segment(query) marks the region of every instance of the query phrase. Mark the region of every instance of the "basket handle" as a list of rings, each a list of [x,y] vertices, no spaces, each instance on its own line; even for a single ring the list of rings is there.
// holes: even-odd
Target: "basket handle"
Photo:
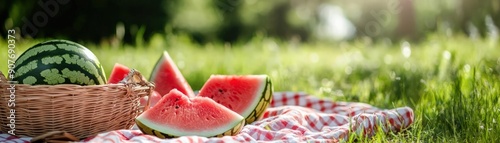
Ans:
[[[156,86],[152,83],[147,81],[145,77],[137,70],[135,69],[131,69],[126,77],[118,83],[120,83],[125,84],[128,88],[129,91],[131,91],[131,88],[134,87],[140,86],[145,87],[149,87],[148,101],[146,105],[144,106],[144,110],[142,111],[147,111],[145,110],[149,109],[151,98],[150,94],[151,95],[152,94],[155,87]]]
[[[131,69],[126,77],[120,81],[119,82],[119,83],[128,84],[139,85],[143,86],[147,86],[151,84],[145,78],[139,71],[135,69]]]

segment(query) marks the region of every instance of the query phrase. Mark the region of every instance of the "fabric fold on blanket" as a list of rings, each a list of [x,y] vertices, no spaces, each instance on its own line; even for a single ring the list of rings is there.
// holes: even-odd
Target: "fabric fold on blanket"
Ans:
[[[403,107],[387,110],[377,108],[365,103],[347,102],[335,102],[327,99],[323,99],[300,92],[275,92],[273,95],[273,100],[262,119],[251,124],[245,126],[239,134],[234,136],[227,136],[220,138],[210,138],[195,136],[187,136],[170,139],[161,139],[154,136],[144,134],[138,130],[119,130],[102,133],[94,137],[88,138],[82,142],[112,142],[116,143],[123,142],[127,143],[130,142],[179,142],[183,143],[206,142],[222,143],[223,142],[260,142],[264,141],[301,142],[337,142],[341,140],[347,140],[351,134],[355,134],[365,136],[372,136],[381,131],[385,133],[394,132],[398,132],[407,128],[413,124],[414,120],[414,113],[412,109],[408,107]],[[2,142],[2,136],[0,136],[0,142]]]

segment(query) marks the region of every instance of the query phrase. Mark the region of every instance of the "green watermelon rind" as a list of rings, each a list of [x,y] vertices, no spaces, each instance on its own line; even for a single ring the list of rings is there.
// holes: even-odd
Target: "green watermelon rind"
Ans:
[[[250,124],[260,119],[263,115],[265,111],[269,105],[271,103],[274,90],[271,79],[266,75],[266,79],[265,80],[266,84],[265,85],[265,89],[262,91],[261,96],[259,99],[257,105],[252,108],[254,109],[248,116],[244,116],[245,118],[246,124]]]
[[[240,119],[233,121],[225,126],[217,127],[219,128],[213,128],[212,130],[208,130],[204,132],[200,132],[186,131],[177,130],[173,127],[171,127],[167,125],[161,125],[140,117],[136,118],[136,122],[139,122],[149,128],[153,130],[159,131],[167,136],[175,137],[182,136],[196,135],[198,136],[211,137],[216,136],[225,132],[232,129],[242,122],[245,119],[243,117]]]
[[[149,81],[154,81],[156,78],[155,74],[156,75],[157,75],[161,67],[161,64],[165,57],[166,56],[164,55],[169,53],[165,53],[167,52],[165,50],[162,54],[162,55],[157,61],[155,64],[155,66],[152,71],[150,75]]]
[[[16,67],[12,70],[16,71],[13,81],[17,81],[22,84],[27,84],[38,85],[47,84],[51,85],[58,84],[68,84],[91,85],[106,84],[106,77],[102,66],[96,56],[88,49],[77,43],[65,40],[50,40],[36,45],[30,48],[17,58],[15,63]],[[52,65],[52,68],[42,69],[44,68],[36,68],[42,66]],[[66,59],[71,59],[71,61],[66,61]],[[50,54],[46,53],[50,51]]]
[[[268,89],[267,88],[268,84],[271,84],[267,82],[269,78],[267,75],[253,75],[251,76],[256,76],[259,78],[260,82],[261,83],[259,89],[258,87],[258,92],[254,93],[256,94],[252,96],[258,98],[254,98],[253,102],[252,100],[250,106],[243,111],[240,115],[246,118],[250,116],[254,110],[258,110],[256,109],[259,104],[260,103],[262,98],[264,98],[265,95],[267,90],[270,90]]]
[[[244,117],[245,117],[246,124],[250,124],[255,121],[260,119],[270,103],[272,99],[273,89],[272,83],[268,75],[247,75],[247,77],[257,78],[260,80],[259,83],[259,87],[253,96],[251,96],[253,100],[249,102],[251,102],[245,109],[245,110],[240,113],[239,114]],[[213,75],[209,78],[219,77],[219,76],[223,78],[227,76],[228,75]],[[205,95],[201,95],[199,96],[203,96]]]

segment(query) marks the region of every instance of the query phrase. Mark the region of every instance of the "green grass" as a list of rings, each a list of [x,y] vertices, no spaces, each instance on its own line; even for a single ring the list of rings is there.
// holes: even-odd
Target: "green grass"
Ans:
[[[378,134],[372,138],[367,138],[352,136],[350,141],[386,142],[488,142],[500,140],[500,100],[500,47],[497,41],[486,39],[472,40],[460,35],[449,37],[438,35],[432,35],[418,44],[411,44],[411,56],[405,57],[402,52],[400,43],[381,42],[376,43],[366,40],[342,43],[303,43],[283,42],[258,36],[248,41],[233,45],[225,44],[216,44],[196,45],[184,36],[156,37],[142,46],[126,46],[115,48],[109,46],[84,43],[96,54],[108,74],[116,62],[138,69],[147,77],[163,50],[167,50],[175,61],[186,78],[195,90],[199,89],[211,74],[269,74],[274,82],[276,91],[304,91],[325,98],[340,101],[365,102],[381,108],[391,108],[409,106],[415,111],[415,122],[411,128],[400,133]],[[18,55],[28,47],[43,40],[35,41],[18,41],[16,50]],[[0,46],[2,63],[7,60],[6,42],[2,40]],[[5,73],[7,69],[6,62],[1,64],[0,70]]]

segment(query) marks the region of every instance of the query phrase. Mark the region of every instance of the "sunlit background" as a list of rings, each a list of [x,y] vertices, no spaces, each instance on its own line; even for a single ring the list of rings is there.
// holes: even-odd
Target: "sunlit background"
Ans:
[[[498,37],[498,25],[500,25],[500,1],[496,0],[356,0],[343,1],[337,0],[274,0],[270,1],[258,0],[153,0],[146,2],[127,0],[123,1],[113,0],[18,0],[14,1],[5,0],[0,2],[0,21],[6,29],[17,29],[23,38],[62,38],[79,41],[88,41],[96,43],[106,43],[116,46],[123,44],[134,44],[138,42],[147,41],[156,35],[161,36],[172,34],[177,35],[186,35],[198,43],[223,42],[245,42],[256,35],[262,34],[268,37],[273,37],[286,41],[311,42],[324,41],[333,42],[365,38],[369,38],[373,40],[398,40],[419,41],[431,33],[458,34],[463,34],[472,38],[493,37]],[[2,32],[3,38],[7,33]]]
[[[6,28],[0,31],[0,71],[7,73],[8,46],[18,56],[28,48],[38,43],[53,39],[65,39],[77,42],[89,48],[99,59],[108,76],[114,64],[119,63],[138,70],[148,78],[163,50],[168,51],[180,70],[194,90],[199,90],[211,74],[267,74],[272,78],[275,91],[298,91],[337,101],[360,102],[386,109],[407,106],[415,111],[415,122],[410,129],[396,134],[380,134],[364,141],[369,142],[492,142],[500,140],[500,64],[499,28],[500,24],[500,0],[212,0],[152,0],[145,2],[133,0],[0,0],[0,23]],[[6,30],[15,30],[16,34],[8,38]]]

